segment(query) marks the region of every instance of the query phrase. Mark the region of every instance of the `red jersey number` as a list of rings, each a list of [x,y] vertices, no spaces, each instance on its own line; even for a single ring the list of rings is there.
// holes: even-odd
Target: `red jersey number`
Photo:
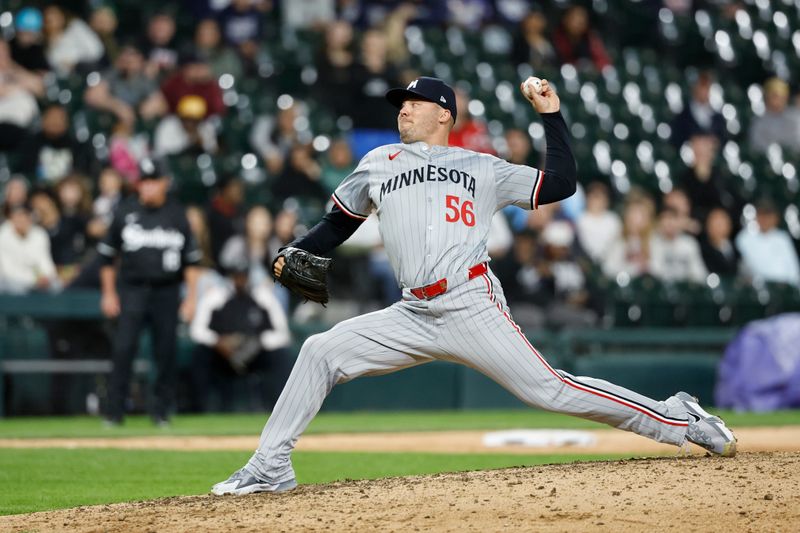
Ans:
[[[464,201],[462,204],[459,197],[454,195],[446,195],[446,209],[445,218],[446,222],[457,223],[460,219],[467,227],[473,227],[475,224],[475,216],[473,210],[474,205],[472,201]]]

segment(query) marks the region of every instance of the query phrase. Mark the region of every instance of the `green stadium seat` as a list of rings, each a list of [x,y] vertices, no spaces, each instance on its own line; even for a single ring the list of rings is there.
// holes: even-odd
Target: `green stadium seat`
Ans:
[[[192,155],[169,156],[168,161],[173,176],[174,184],[179,200],[186,205],[205,205],[209,199],[210,191],[210,187],[214,184],[204,182],[203,175],[209,173],[214,173],[216,181],[216,174],[213,167],[206,169],[200,169],[197,164],[197,158]]]
[[[776,314],[788,312],[796,312],[800,311],[800,290],[795,286],[783,283],[772,282],[768,282],[765,286],[770,298],[770,302],[766,309],[769,314]]]
[[[759,290],[750,285],[743,285],[735,287],[735,295],[733,311],[733,324],[743,325],[754,320],[762,319],[767,316],[765,302],[759,297]]]
[[[230,152],[245,152],[250,151],[249,138],[253,123],[251,114],[231,112],[223,118],[222,123],[220,139],[224,150]]]

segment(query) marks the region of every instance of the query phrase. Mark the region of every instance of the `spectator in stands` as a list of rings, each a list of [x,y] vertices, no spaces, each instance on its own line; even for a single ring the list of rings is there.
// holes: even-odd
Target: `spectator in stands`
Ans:
[[[732,241],[732,222],[729,214],[725,209],[718,207],[713,209],[708,213],[705,223],[705,230],[700,240],[701,251],[707,270],[718,275],[723,278],[734,278],[738,273],[740,255]]]
[[[27,204],[11,206],[7,221],[0,225],[0,287],[4,292],[22,293],[34,290],[45,290],[58,288],[58,284],[55,266],[51,258],[49,240],[46,232],[33,222],[30,209]]]
[[[536,167],[540,165],[540,158],[534,150],[533,150],[530,137],[528,133],[516,128],[510,128],[506,130],[504,135],[507,148],[505,159],[510,162],[516,164]]]
[[[272,235],[268,241],[268,250],[270,258],[277,256],[280,248],[287,245],[300,235],[296,232],[299,218],[296,210],[286,208],[281,210],[276,214],[274,222],[274,229]],[[248,217],[248,227],[250,224]]]
[[[89,20],[89,25],[99,38],[105,51],[105,55],[103,63],[106,66],[113,64],[116,60],[120,52],[120,47],[115,34],[118,27],[118,20],[114,9],[109,4],[101,4],[91,12]]]
[[[198,298],[210,288],[215,286],[222,282],[223,278],[219,271],[211,253],[209,232],[208,225],[205,215],[205,211],[200,205],[187,205],[185,212],[190,231],[196,244],[202,255],[201,259],[197,262],[197,270],[198,274],[196,286],[196,293]]]
[[[196,293],[199,300],[209,289],[218,285],[223,282],[223,277],[216,269],[216,265],[211,254],[209,231],[204,209],[195,205],[191,205],[186,208],[186,215],[190,230],[197,245],[203,256],[197,264],[199,274],[198,275]]]
[[[615,241],[609,249],[602,266],[603,271],[606,276],[613,279],[623,272],[634,278],[650,272],[651,244],[651,237],[653,232],[655,207],[651,198],[645,194],[637,191],[632,191],[628,196],[624,207],[622,232],[620,238]]]
[[[330,0],[308,0],[302,3],[292,2],[286,2],[281,5],[282,25],[292,30],[305,29],[317,30],[321,27],[335,19],[336,13],[337,3]]]
[[[283,208],[275,214],[271,235],[267,234],[267,260],[266,264],[271,268],[272,260],[278,255],[280,248],[286,246],[308,228],[299,224],[299,216],[296,208]],[[288,312],[291,295],[282,285],[276,285],[276,292],[285,310]],[[260,236],[267,232],[258,233],[259,226],[254,223],[251,226],[251,216],[249,215],[247,220],[248,232],[248,238],[251,242],[256,239],[250,237],[251,234]],[[253,210],[258,208],[252,208],[251,215]],[[270,274],[265,272],[265,276]]]
[[[206,120],[208,116],[206,102],[202,97],[195,95],[186,95],[181,98],[177,107],[177,114],[165,117],[158,125],[154,134],[153,153],[159,157],[183,154],[191,154],[198,155],[202,153],[215,154],[218,148],[216,128],[212,121]]]
[[[486,125],[481,121],[476,120],[469,111],[469,95],[462,89],[456,87],[455,91],[457,107],[457,118],[454,125],[449,134],[449,145],[484,153],[495,154]]]
[[[150,140],[148,134],[141,132],[135,132],[133,125],[124,121],[117,121],[113,128],[109,144],[109,161],[112,167],[120,173],[129,185],[135,184],[139,177],[139,171],[138,162],[147,157],[150,152]]]
[[[529,0],[495,0],[496,15],[495,18],[496,22],[506,24],[519,24],[531,10],[540,9],[538,4]]]
[[[771,144],[778,144],[784,149],[796,154],[800,151],[800,109],[788,106],[790,92],[788,83],[776,77],[767,80],[764,84],[764,101],[766,109],[763,115],[755,118],[751,124],[749,134],[750,144],[753,150],[764,153]]]
[[[249,286],[257,286],[266,282],[271,284],[272,276],[271,269],[272,259],[277,253],[277,247],[273,254],[269,242],[274,238],[273,231],[273,220],[271,212],[265,207],[261,205],[255,205],[246,213],[244,232],[233,236],[226,241],[220,254],[221,257],[230,257],[233,252],[243,255],[249,261]],[[288,308],[289,293],[283,286],[279,285],[272,288],[286,310]],[[296,218],[290,220],[293,231]]]
[[[211,249],[213,260],[219,264],[220,254],[224,244],[233,236],[244,232],[244,221],[241,209],[244,201],[244,183],[238,177],[228,176],[220,181],[214,194],[206,210],[206,219],[208,223]]]
[[[249,139],[251,147],[262,157],[269,173],[273,175],[278,175],[282,172],[287,157],[292,146],[299,142],[299,133],[295,127],[298,118],[306,115],[305,107],[293,99],[290,103],[278,110],[277,117],[270,115],[260,115],[254,124]]]
[[[680,219],[682,231],[686,232],[694,236],[698,236],[702,230],[702,225],[699,219],[694,217],[691,201],[686,191],[680,188],[674,188],[663,196],[662,201],[662,207],[669,208],[678,213]]]
[[[78,66],[86,69],[96,67],[104,54],[103,44],[91,28],[81,19],[67,14],[61,6],[51,4],[44,9],[44,30],[46,46],[46,55],[49,63],[59,76],[66,76],[73,72]]]
[[[244,239],[250,266],[250,284],[256,286],[271,276],[272,258],[278,254],[276,250],[274,254],[270,248],[270,241],[273,236],[273,219],[272,214],[266,207],[257,205],[252,207],[247,213],[245,223]]]
[[[546,34],[547,26],[547,18],[542,10],[537,6],[532,8],[520,23],[519,32],[515,35],[512,52],[512,60],[515,65],[526,63],[532,66],[535,72],[544,69],[551,69],[558,66],[558,62],[554,48]]]
[[[494,2],[489,0],[451,0],[446,2],[447,14],[447,21],[448,25],[460,27],[472,31],[478,31],[484,22],[491,19],[494,13]]]
[[[255,408],[270,409],[276,401],[292,365],[286,348],[291,341],[286,314],[274,294],[271,279],[254,286],[248,282],[249,263],[245,251],[230,248],[220,264],[227,274],[227,283],[210,288],[198,301],[197,311],[190,327],[190,335],[196,346],[193,356],[193,377],[195,393],[195,409],[201,411],[208,410],[209,392],[219,391],[221,410],[228,411],[232,409],[239,377],[250,374],[258,378],[259,401]]]
[[[43,77],[40,72],[31,71],[21,66],[15,62],[10,45],[7,41],[0,39],[0,84],[1,95],[4,100],[11,99],[14,88],[20,88],[37,97],[44,97],[44,90]]]
[[[539,233],[529,229],[525,229],[515,235],[511,253],[497,261],[492,263],[492,269],[500,280],[504,289],[504,293],[509,304],[514,306],[514,320],[521,325],[530,329],[539,329],[543,327],[546,319],[543,308],[549,303],[553,288],[548,284],[550,280],[544,279],[541,267],[543,261],[539,244]]]
[[[52,104],[43,111],[41,130],[28,138],[20,147],[19,153],[23,159],[20,163],[21,169],[29,175],[34,176],[41,182],[52,183],[73,172],[79,172],[88,173],[91,163],[91,155],[85,146],[77,141],[70,131],[70,120],[67,111],[62,105]]]
[[[406,30],[411,22],[424,10],[424,7],[407,2],[402,2],[394,8],[382,23],[382,28],[386,37],[387,45],[387,57],[390,63],[401,69],[409,63],[410,54],[406,38]],[[415,75],[411,79],[416,79],[419,75]]]
[[[160,12],[153,15],[147,22],[147,34],[140,48],[143,52],[147,61],[146,72],[149,77],[157,80],[172,72],[178,66],[178,53],[175,41],[175,35],[176,29],[174,17],[169,12]]]
[[[321,172],[320,166],[313,157],[311,146],[303,144],[295,144],[290,151],[286,166],[273,187],[273,194],[278,201],[282,202],[288,198],[296,198],[306,203],[315,204],[320,207],[327,197],[325,190],[320,182]]]
[[[563,14],[560,25],[554,32],[553,43],[561,64],[572,64],[580,68],[593,68],[599,71],[610,65],[611,62],[601,38],[590,26],[588,11],[581,5],[571,5]]]
[[[203,99],[207,110],[205,115],[222,115],[226,112],[222,96],[222,92],[217,81],[213,76],[210,66],[202,60],[191,49],[181,53],[180,69],[162,84],[161,89],[171,112],[175,113],[182,98],[188,95],[196,95]]]
[[[113,212],[123,198],[123,179],[119,172],[112,167],[105,167],[101,172],[98,179],[98,196],[93,200],[92,211],[93,219],[101,221],[105,228],[109,226],[113,216]]]
[[[732,212],[739,207],[739,199],[727,184],[729,176],[723,175],[723,170],[717,163],[719,148],[719,141],[716,136],[705,134],[698,134],[691,137],[689,141],[693,156],[693,160],[690,166],[678,182],[680,188],[684,190],[691,205],[691,217],[695,220],[704,220],[711,209],[721,206]]]
[[[114,113],[118,119],[131,126],[135,125],[137,113],[145,120],[149,120],[166,113],[166,103],[155,82],[145,74],[145,65],[144,58],[140,50],[132,42],[122,46],[113,67],[104,73],[99,83],[87,89],[84,96],[85,100],[88,105],[97,109]]]
[[[753,278],[769,282],[780,282],[800,286],[800,266],[798,262],[798,257],[791,238],[787,232],[779,228],[780,214],[773,202],[765,199],[760,201],[756,206],[756,215],[757,229],[751,226],[743,228],[735,239],[736,246],[741,254],[744,266]]]
[[[726,126],[724,117],[710,106],[710,94],[714,79],[711,73],[707,71],[701,71],[692,86],[691,94],[682,111],[673,120],[671,124],[671,141],[678,149],[685,142],[695,136],[713,136],[719,144],[726,138]]]
[[[597,264],[602,264],[612,245],[620,239],[622,228],[622,223],[618,215],[610,209],[610,196],[608,186],[601,182],[595,181],[587,185],[586,202],[586,210],[577,218],[576,227],[578,241],[589,257]]]
[[[242,75],[243,69],[241,59],[233,50],[223,44],[220,29],[216,20],[208,18],[200,21],[196,26],[194,41],[196,52],[199,58],[208,64],[214,77],[218,79],[222,74],[229,74],[238,80]]]
[[[25,137],[28,130],[40,113],[35,97],[43,95],[43,85],[41,76],[30,72],[16,65],[12,60],[7,42],[0,38],[0,151],[12,150],[18,146]]]
[[[272,276],[271,270],[272,262],[279,253],[280,248],[286,246],[303,233],[307,231],[307,227],[299,222],[299,214],[296,207],[289,205],[276,212],[274,219],[269,211],[259,206],[253,207],[248,214],[247,223],[247,232],[248,246],[251,251],[257,248],[256,243],[266,242],[266,246],[263,263],[256,262],[253,264],[265,264],[264,277]],[[275,287],[276,295],[288,314],[290,307],[291,293],[279,283]],[[264,225],[258,222],[266,217],[258,211],[265,210],[269,217],[270,224],[268,230],[264,229]],[[254,279],[254,273],[251,269],[251,282],[259,281]],[[260,257],[251,252],[251,258]]]
[[[538,267],[545,286],[550,293],[549,303],[546,308],[547,325],[552,328],[573,327],[590,327],[597,321],[597,315],[590,307],[591,297],[587,284],[586,274],[588,266],[585,256],[575,242],[575,234],[571,224],[565,220],[557,220],[548,224],[540,236],[543,243],[543,260]]]
[[[91,217],[92,205],[92,200],[87,178],[76,174],[72,174],[59,181],[55,186],[55,190],[59,208],[61,211],[62,218],[66,223],[75,228],[75,232],[81,231],[83,232],[87,231],[87,223]]]
[[[354,170],[356,165],[353,156],[352,151],[347,141],[343,138],[339,138],[333,140],[321,164],[321,183],[328,194],[332,194],[336,187],[340,184],[342,180]]]
[[[28,201],[28,183],[24,178],[16,177],[9,180],[5,185],[3,192],[2,210],[0,216],[4,219],[8,218],[12,209],[15,207],[25,205]]]
[[[30,73],[36,73],[40,75],[51,69],[46,57],[42,32],[43,18],[40,10],[34,7],[27,7],[20,10],[15,16],[15,36],[9,43],[13,62]]]
[[[62,218],[60,210],[54,197],[47,190],[41,189],[32,193],[30,202],[35,218],[42,229],[46,231],[49,238],[49,248],[52,261],[55,266],[59,279],[66,285],[77,273],[77,268],[82,258],[86,245],[85,228],[72,224],[71,220]]]
[[[361,43],[361,51],[358,61],[353,65],[352,84],[351,89],[354,100],[354,107],[352,111],[353,126],[357,129],[380,130],[392,130],[396,129],[397,112],[390,106],[386,106],[384,95],[389,88],[400,84],[398,71],[388,62],[386,37],[382,32],[374,29],[366,31],[363,35]]]
[[[667,282],[679,282],[686,281],[694,283],[703,283],[708,273],[704,264],[698,243],[695,239],[682,231],[681,214],[669,207],[663,209],[659,215],[658,229],[652,237],[650,243],[650,272],[657,278]]]
[[[448,12],[446,2],[439,1],[409,0],[402,2],[354,2],[345,0],[344,5],[340,8],[341,16],[354,23],[356,27],[363,28],[376,27],[381,24],[397,9],[402,8],[402,4],[410,4],[416,8],[411,22],[419,26],[436,27],[445,27]]]
[[[315,56],[315,64],[318,75],[318,82],[313,86],[317,99],[336,115],[352,115],[354,102],[351,93],[354,59],[352,50],[353,38],[353,28],[347,21],[339,20],[331,23],[325,28],[325,38],[321,48]]]
[[[208,223],[203,209],[197,206],[188,206],[186,209],[186,214],[189,226],[198,248],[202,253],[203,258],[199,261],[198,266],[206,270],[214,268],[216,264],[211,251],[211,241]],[[201,288],[202,282],[198,279],[198,295],[202,294],[203,290]]]
[[[264,7],[258,6],[251,0],[232,0],[229,6],[219,14],[220,27],[225,41],[236,49],[245,63],[252,68],[258,51],[258,44],[263,38],[262,10]]]

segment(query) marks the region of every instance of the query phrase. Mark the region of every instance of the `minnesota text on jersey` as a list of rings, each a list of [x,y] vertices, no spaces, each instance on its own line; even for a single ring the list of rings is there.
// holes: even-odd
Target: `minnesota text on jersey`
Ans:
[[[428,164],[399,174],[389,179],[381,185],[380,192],[380,201],[386,195],[391,193],[406,186],[418,184],[422,184],[426,181],[432,182],[435,181],[443,182],[448,180],[456,184],[459,184],[474,197],[475,193],[475,178],[467,173],[456,169],[441,167],[432,164]]]

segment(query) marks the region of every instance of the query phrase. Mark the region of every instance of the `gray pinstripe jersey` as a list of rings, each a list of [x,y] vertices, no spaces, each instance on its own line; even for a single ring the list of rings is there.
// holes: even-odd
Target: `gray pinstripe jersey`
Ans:
[[[688,421],[682,401],[673,396],[662,403],[600,379],[576,376],[553,368],[526,338],[509,313],[499,281],[490,270],[468,282],[448,286],[447,291],[433,298],[419,298],[406,289],[402,299],[385,309],[346,320],[326,332],[309,337],[303,345],[292,372],[270,418],[263,429],[259,446],[245,468],[258,478],[277,485],[295,478],[290,456],[295,444],[334,386],[362,376],[377,376],[437,360],[459,362],[488,376],[529,405],[598,421],[664,442],[680,445],[685,441]],[[492,215],[497,209],[511,204],[530,209],[536,207],[544,173],[529,167],[512,165],[494,157],[456,148],[430,146],[420,143],[387,145],[368,153],[334,193],[334,200],[348,215],[362,219],[375,208],[385,247],[402,287],[409,289],[465,273],[468,267],[488,259],[486,241]]]
[[[353,173],[342,182],[333,194],[333,200],[349,216],[365,219],[374,207],[378,216],[380,230],[389,259],[401,287],[418,287],[464,272],[470,267],[489,259],[486,244],[492,216],[497,210],[511,204],[527,209],[536,209],[544,172],[530,167],[512,164],[496,157],[455,147],[431,146],[421,141],[409,144],[390,144],[373,150],[364,156]]]

